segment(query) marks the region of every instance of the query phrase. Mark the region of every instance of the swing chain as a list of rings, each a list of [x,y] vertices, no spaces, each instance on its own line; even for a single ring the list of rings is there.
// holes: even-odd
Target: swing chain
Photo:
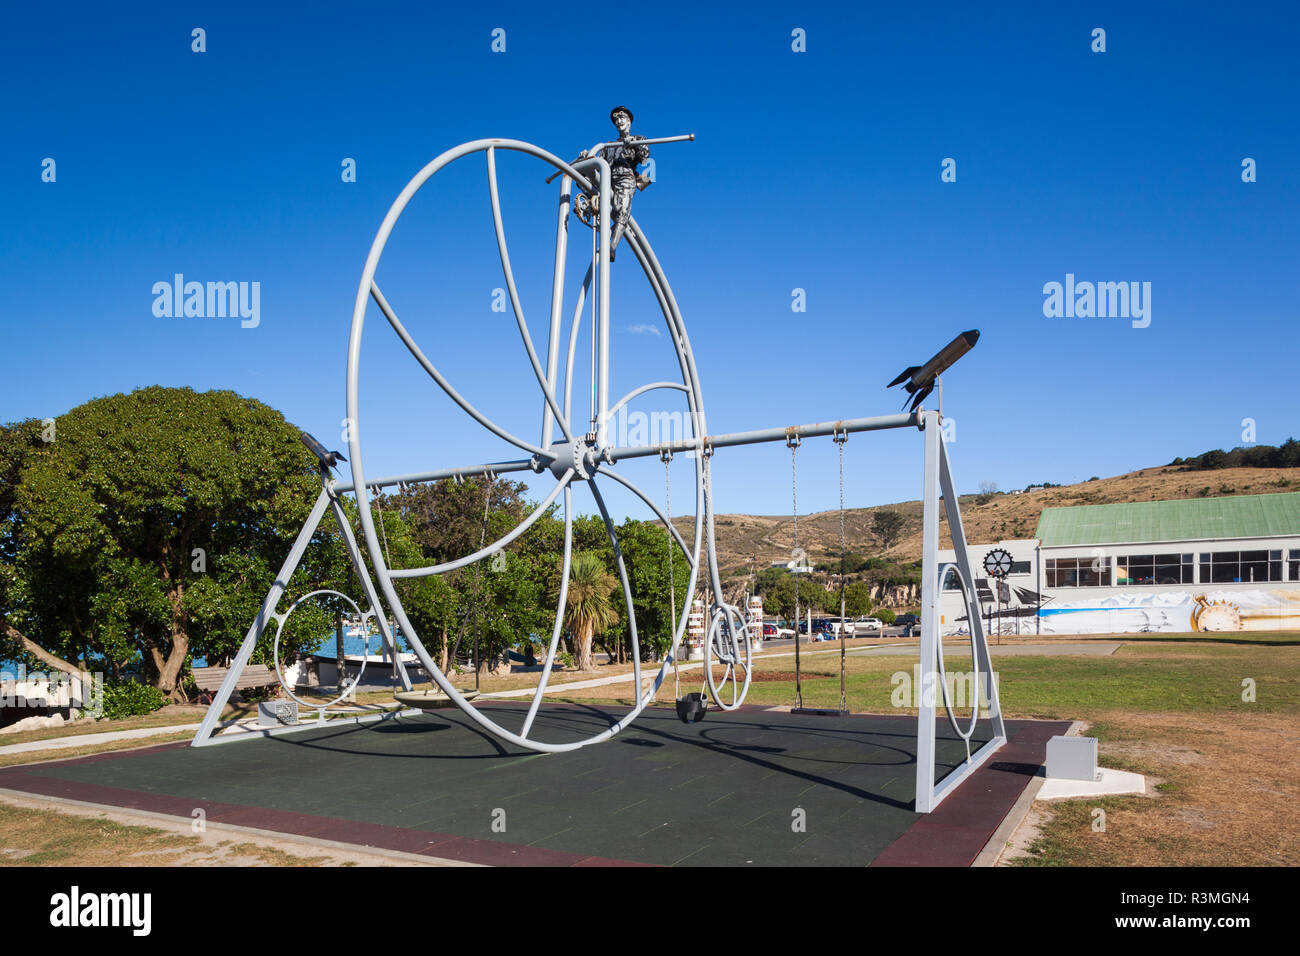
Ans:
[[[473,664],[475,671],[475,691],[480,690],[480,671],[481,667],[480,652],[480,612],[481,561],[475,563],[475,575],[473,604],[474,608],[474,647]],[[485,546],[491,496],[496,477],[490,469],[484,469],[485,491],[484,513],[481,531],[480,550]]]
[[[392,567],[391,557],[386,536],[386,531],[384,519],[384,509],[378,500],[383,491],[381,485],[375,485],[370,488],[371,494],[375,501],[379,513],[381,532],[384,548],[385,560],[389,567]]]
[[[671,491],[670,464],[673,458],[672,449],[664,449],[660,456],[665,468],[665,512],[668,549],[668,565],[670,580],[670,641],[676,637],[677,627],[677,610],[675,600],[675,577],[673,553],[673,539],[671,527]],[[678,667],[678,651],[672,650],[675,688],[674,699],[680,701],[680,679]]]
[[[710,464],[714,449],[712,445],[706,438],[701,449],[701,454],[703,461],[703,485],[706,513],[709,519],[706,523],[707,545],[709,555],[715,554],[716,547],[713,529],[713,506]],[[707,605],[711,615],[713,606],[721,602],[721,596],[713,592]],[[712,590],[712,580],[709,578],[706,590],[706,598]]]

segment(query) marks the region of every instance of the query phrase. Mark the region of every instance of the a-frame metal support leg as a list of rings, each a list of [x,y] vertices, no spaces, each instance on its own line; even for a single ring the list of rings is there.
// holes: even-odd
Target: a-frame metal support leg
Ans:
[[[411,690],[411,681],[397,651],[396,642],[342,506],[333,489],[332,481],[327,480],[241,645],[191,744],[194,748],[210,744],[222,714],[253,651],[271,619],[327,508],[332,509],[339,531],[370,607],[374,609],[383,640],[393,654],[394,670],[405,690]]]
[[[924,442],[923,559],[921,593],[921,637],[918,700],[916,799],[916,812],[929,813],[962,781],[1006,742],[1005,729],[982,621],[972,614],[971,625],[976,647],[977,694],[986,694],[993,737],[961,766],[950,773],[935,786],[936,707],[941,699],[937,661],[938,642],[942,639],[940,620],[940,589],[938,557],[939,498],[941,493],[962,585],[973,599],[974,582],[959,508],[937,411],[924,411],[922,419]]]
[[[221,715],[260,637],[271,618],[292,576],[303,556],[331,500],[329,491],[323,488],[290,551],[236,655],[191,744],[194,748],[208,743],[217,726]]]

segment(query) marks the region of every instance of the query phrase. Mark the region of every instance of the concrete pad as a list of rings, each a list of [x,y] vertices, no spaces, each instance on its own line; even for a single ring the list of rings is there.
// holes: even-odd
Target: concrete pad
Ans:
[[[1045,779],[1036,799],[1041,800],[1064,799],[1121,795],[1146,794],[1145,778],[1141,774],[1114,769],[1099,768],[1097,781],[1089,781],[1053,778]]]
[[[540,756],[489,737],[457,710],[275,730],[236,745],[190,748],[183,743],[0,769],[0,787],[44,800],[68,800],[175,817],[188,825],[196,808],[215,824],[348,844],[360,852],[397,852],[477,864],[571,866],[623,864],[814,866],[843,865],[971,865],[1040,768],[1047,739],[1067,728],[1059,721],[1007,721],[1008,743],[949,796],[933,815],[919,815],[913,809],[915,718],[901,715],[808,716],[745,708],[684,726],[670,707],[651,707],[633,727],[603,746]],[[563,741],[583,738],[623,717],[622,708],[548,703],[537,715],[538,737]],[[942,777],[963,762],[965,744],[939,727],[935,747],[936,776]],[[485,705],[493,718],[511,728],[522,725],[527,705],[495,702]],[[795,809],[806,812],[807,830],[791,828]],[[508,833],[492,826],[503,811],[510,822]]]

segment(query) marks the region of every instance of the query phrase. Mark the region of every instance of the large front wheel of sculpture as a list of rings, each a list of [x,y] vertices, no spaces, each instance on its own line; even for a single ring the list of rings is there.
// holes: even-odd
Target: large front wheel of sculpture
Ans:
[[[347,388],[350,463],[364,539],[382,594],[410,647],[441,690],[477,724],[506,741],[540,752],[566,751],[607,739],[631,722],[655,696],[682,641],[698,576],[705,505],[700,459],[695,457],[695,539],[689,544],[668,521],[664,510],[654,498],[616,470],[616,459],[604,427],[575,429],[571,395],[579,327],[586,298],[595,281],[601,292],[602,326],[608,330],[608,265],[596,255],[578,292],[569,331],[563,393],[559,390],[557,341],[566,307],[563,294],[570,188],[591,196],[601,188],[592,168],[582,172],[536,146],[515,140],[491,139],[468,143],[447,151],[423,168],[404,188],[386,216],[370,249],[356,297],[349,346]],[[416,481],[496,475],[526,471],[553,478],[549,491],[516,528],[471,553],[432,566],[391,569],[370,511],[371,486],[396,484],[398,479],[372,479],[365,476],[365,426],[359,407],[361,344],[367,311],[372,300],[417,363],[461,410],[484,428],[523,453],[524,457],[484,464],[459,463],[402,478]],[[447,380],[401,322],[396,308],[381,293],[375,276],[390,234],[411,199],[439,171],[452,162],[481,153],[485,155],[488,193],[502,269],[514,316],[539,391],[544,418],[543,432],[536,444],[512,433],[478,410]],[[541,676],[519,731],[508,730],[471,704],[433,661],[407,614],[394,582],[453,571],[486,559],[515,540],[557,502],[564,512],[564,543],[556,616]],[[587,483],[609,534],[628,619],[636,693],[634,707],[607,728],[584,739],[549,743],[529,735],[551,676],[565,618],[573,543],[573,488]],[[547,369],[543,367],[524,316],[508,249],[497,183],[496,158],[499,150],[536,157],[563,175],[557,232]],[[680,609],[676,609],[671,647],[649,688],[644,686],[631,590],[615,527],[600,487],[624,486],[648,506],[666,526],[691,571]],[[702,429],[702,403],[694,359],[676,302],[656,257],[634,220],[629,220],[623,246],[632,250],[658,303],[681,370],[680,381],[647,383],[602,410],[605,425],[619,407],[656,388],[684,391],[693,423]],[[716,579],[715,560],[710,547],[710,570]],[[593,351],[593,364],[607,361]],[[591,368],[591,382],[597,381],[598,368]]]

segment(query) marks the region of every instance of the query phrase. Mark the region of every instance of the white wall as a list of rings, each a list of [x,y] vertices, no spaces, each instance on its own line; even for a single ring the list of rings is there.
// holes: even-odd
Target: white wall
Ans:
[[[1268,538],[1207,540],[1092,546],[1037,548],[1037,542],[1017,540],[967,546],[976,579],[986,577],[982,565],[985,554],[994,547],[1005,547],[1017,561],[1030,560],[1030,573],[1009,576],[1013,600],[1004,606],[1001,629],[1004,634],[1062,634],[1300,629],[1300,580],[1290,573],[1290,551],[1300,550],[1300,536]],[[1228,551],[1282,551],[1283,580],[1224,583],[1201,581],[1200,554]],[[1115,585],[1115,566],[1131,554],[1193,554],[1191,582],[1178,584]],[[1050,587],[1046,560],[1076,558],[1108,563],[1111,583],[1107,585]],[[965,610],[959,591],[942,591],[940,600],[942,632],[949,634],[966,632]],[[940,564],[954,561],[953,550],[940,551]],[[1041,615],[1037,612],[1033,594],[1043,594]],[[995,617],[991,631],[999,627]],[[992,605],[984,604],[981,614]]]

